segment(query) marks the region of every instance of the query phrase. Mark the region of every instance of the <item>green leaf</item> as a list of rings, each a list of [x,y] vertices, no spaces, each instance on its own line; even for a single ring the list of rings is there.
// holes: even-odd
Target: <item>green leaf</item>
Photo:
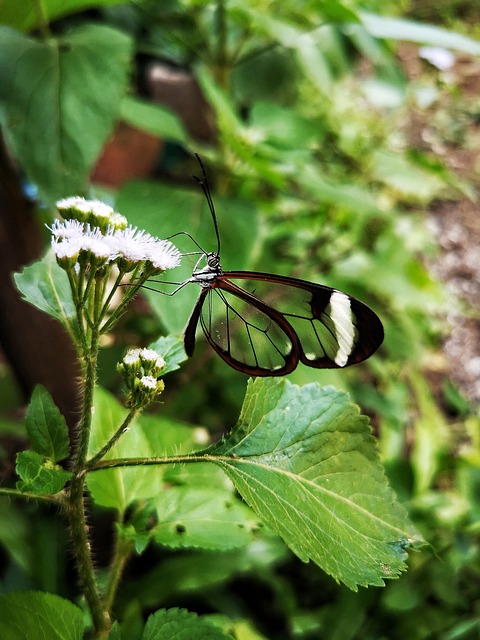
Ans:
[[[183,339],[175,336],[169,336],[165,337],[161,337],[148,347],[152,349],[162,356],[166,364],[161,373],[162,377],[167,374],[180,368],[180,364],[187,359],[183,345]]]
[[[120,625],[118,621],[114,621],[114,622],[109,632],[108,636],[108,640],[121,640],[121,629]]]
[[[0,637],[4,640],[36,639],[61,640],[81,640],[83,636],[84,626],[82,611],[71,602],[51,593],[29,591],[27,592],[7,593],[0,596]]]
[[[167,108],[129,96],[125,96],[121,104],[121,108],[120,115],[122,120],[139,129],[163,139],[183,143],[187,143],[187,136],[180,120],[172,111]]]
[[[69,438],[68,429],[65,419],[56,405],[48,391],[42,385],[37,385],[33,393],[28,409],[26,417],[26,427],[33,449],[43,456],[55,462],[62,460],[69,456]]]
[[[184,609],[173,608],[175,609],[162,609],[151,615],[148,619],[142,636],[142,640],[164,640],[168,639],[183,640],[231,640],[231,635],[225,633],[206,620],[201,618],[195,613],[191,613]]]
[[[185,547],[201,547],[207,549],[225,550],[246,545],[252,540],[252,530],[258,526],[250,511],[236,499],[232,492],[214,488],[185,486],[166,488],[154,501],[159,521],[152,531],[152,535],[157,543],[174,548]]]
[[[287,380],[258,379],[249,383],[245,402],[237,425],[223,441],[209,448],[205,453],[227,473],[246,502],[263,521],[282,537],[291,549],[304,561],[312,560],[337,580],[355,590],[358,585],[384,585],[383,579],[397,577],[405,568],[405,549],[419,536],[408,520],[405,510],[396,500],[386,481],[366,417],[359,415],[358,407],[350,402],[348,396],[332,388],[311,384],[301,387],[290,384]]]
[[[43,259],[25,268],[19,273],[14,275],[15,284],[25,300],[34,306],[60,321],[64,326],[69,327],[75,315],[75,309],[72,298],[67,274],[58,265],[53,252],[49,251]]]
[[[359,12],[360,19],[367,31],[377,38],[401,40],[454,49],[476,56],[480,55],[480,42],[467,37],[462,34],[456,33],[440,27],[428,24],[423,24],[412,21],[399,18],[392,18],[364,12]]]
[[[28,450],[17,453],[17,459],[16,470],[21,479],[17,484],[17,488],[23,492],[33,492],[41,494],[53,494],[59,492],[65,485],[68,480],[73,474],[57,466],[44,462],[42,456],[36,452]]]
[[[20,2],[17,0],[3,0],[0,4],[0,23],[5,24],[25,32],[30,31],[36,27],[41,26],[39,20],[40,12],[35,10],[34,5],[29,2]],[[49,22],[69,14],[83,11],[89,8],[119,4],[119,0],[44,0],[42,4],[42,11],[45,11],[46,17]]]
[[[204,445],[208,438],[204,429],[194,429],[170,420],[156,417],[144,416],[131,424],[128,430],[105,457],[105,459],[137,457],[163,457],[167,455],[187,453]],[[163,478],[168,466],[159,464],[158,466],[143,466],[96,471],[88,474],[87,483],[93,498],[97,504],[114,508],[123,514],[128,505],[138,500],[144,500],[159,495],[163,489]],[[115,398],[99,386],[95,393],[91,438],[89,444],[89,455],[92,456],[103,447],[120,426],[128,413]]]
[[[372,168],[372,176],[390,187],[402,196],[407,196],[412,201],[427,203],[431,201],[435,196],[439,196],[441,192],[446,186],[445,182],[438,173],[427,169],[399,154],[388,151],[384,149],[378,149],[371,157]]]
[[[2,124],[11,149],[30,180],[38,186],[41,196],[49,202],[74,194],[84,193],[90,171],[112,130],[119,113],[119,106],[126,87],[132,44],[128,35],[109,27],[96,25],[84,25],[65,36],[42,41],[30,38],[4,27],[0,29],[0,103],[3,103]]]

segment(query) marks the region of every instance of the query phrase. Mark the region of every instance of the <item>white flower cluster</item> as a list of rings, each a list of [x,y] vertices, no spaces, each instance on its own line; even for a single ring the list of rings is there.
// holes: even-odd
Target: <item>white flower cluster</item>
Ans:
[[[171,242],[157,238],[128,224],[125,218],[103,203],[96,201],[88,201],[78,198],[69,198],[57,203],[60,213],[78,211],[78,207],[84,212],[88,212],[89,222],[72,218],[61,222],[57,219],[50,228],[52,235],[52,248],[58,260],[77,261],[80,254],[84,252],[104,264],[122,259],[132,267],[141,262],[147,261],[156,269],[163,271],[179,266],[181,254]],[[99,216],[103,219],[103,224],[97,225]]]
[[[123,359],[123,363],[130,367],[134,367],[137,371],[142,365],[150,370],[156,368],[160,371],[165,365],[165,360],[157,352],[152,349],[144,348],[132,348],[134,349],[129,349]]]
[[[123,378],[128,391],[126,402],[127,406],[139,406],[147,404],[155,399],[164,389],[164,382],[159,377],[165,366],[165,361],[161,355],[151,349],[143,348],[135,348],[129,350],[125,355],[122,361],[118,364],[117,369]]]
[[[115,211],[112,207],[101,201],[97,200],[90,200],[77,196],[73,196],[56,202],[57,209],[64,219],[74,219],[91,224],[93,226],[102,228],[112,227],[117,229],[126,227],[128,223],[127,219],[123,216]]]

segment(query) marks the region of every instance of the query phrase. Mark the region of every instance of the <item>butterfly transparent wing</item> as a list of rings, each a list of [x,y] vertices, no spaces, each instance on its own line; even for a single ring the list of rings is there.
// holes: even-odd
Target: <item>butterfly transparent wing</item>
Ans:
[[[290,325],[297,337],[299,359],[306,365],[318,368],[334,368],[348,366],[365,360],[379,347],[383,340],[383,327],[378,317],[368,306],[356,299],[332,288],[292,278],[253,272],[228,272],[223,276],[227,281],[274,310]],[[226,283],[221,281],[220,286],[224,287]]]
[[[216,277],[209,288],[203,290],[186,331],[186,350],[193,353],[195,327],[199,319],[210,344],[228,364],[251,375],[284,375],[295,368],[299,360],[308,366],[319,368],[338,368],[360,362],[370,356],[380,345],[383,339],[383,328],[376,314],[363,303],[335,289],[295,279],[254,272],[226,272]]]
[[[265,307],[260,309],[262,303],[252,304],[252,299],[245,299],[229,291],[219,288],[208,289],[200,314],[200,323],[210,344],[228,364],[250,375],[260,376],[271,375],[283,375],[294,369],[298,362],[298,349],[295,343],[295,336],[290,326],[285,324],[280,316],[276,317],[275,312]]]

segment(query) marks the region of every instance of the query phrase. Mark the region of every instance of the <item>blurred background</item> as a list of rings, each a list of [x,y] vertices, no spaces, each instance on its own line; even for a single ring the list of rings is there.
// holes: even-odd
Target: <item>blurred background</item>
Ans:
[[[347,390],[371,420],[389,480],[431,547],[410,556],[408,573],[385,587],[353,593],[336,584],[313,565],[303,565],[275,539],[256,547],[215,555],[215,563],[206,562],[207,550],[172,553],[157,546],[133,562],[116,613],[134,627],[138,613],[163,606],[185,606],[200,613],[219,613],[245,620],[246,638],[440,638],[445,640],[480,638],[480,435],[478,409],[480,398],[480,220],[478,210],[480,179],[480,9],[474,0],[411,1],[229,0],[141,0],[129,3],[86,1],[27,3],[5,0],[0,7],[0,97],[2,142],[0,157],[0,482],[14,484],[15,452],[27,446],[22,417],[35,384],[46,385],[72,426],[78,411],[77,366],[69,341],[54,321],[19,300],[10,275],[41,256],[49,246],[45,224],[53,221],[55,200],[74,194],[103,199],[141,228],[163,238],[184,230],[209,252],[217,245],[208,205],[192,175],[201,173],[193,152],[201,155],[207,169],[222,239],[222,264],[225,270],[255,269],[300,278],[336,287],[368,303],[384,321],[386,339],[378,354],[363,364],[344,371],[318,371],[299,366],[288,378],[299,385],[314,381]],[[76,595],[63,529],[53,512],[0,500],[0,589],[35,588]],[[206,426],[216,438],[235,423],[245,391],[246,378],[223,363],[199,337],[196,355],[168,377],[160,411],[187,424]],[[171,298],[148,291],[137,299],[102,349],[100,383],[116,394],[121,389],[114,365],[129,346],[146,346],[161,335],[181,334],[199,291],[192,285]],[[193,256],[165,278],[182,281],[191,275]],[[99,566],[108,559],[108,533],[95,540]],[[186,235],[177,240],[182,252],[196,250]]]

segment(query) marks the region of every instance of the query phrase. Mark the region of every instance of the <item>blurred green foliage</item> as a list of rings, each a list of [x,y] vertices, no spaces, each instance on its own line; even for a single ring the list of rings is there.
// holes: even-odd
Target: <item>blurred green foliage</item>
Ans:
[[[425,224],[425,211],[432,200],[473,193],[467,182],[449,172],[437,156],[413,144],[408,129],[409,114],[421,114],[444,93],[458,91],[425,65],[423,78],[411,82],[397,61],[395,39],[449,47],[479,55],[480,44],[460,34],[406,20],[381,17],[380,12],[399,14],[406,3],[293,1],[277,2],[182,0],[171,2],[150,1],[113,7],[111,2],[97,2],[94,18],[119,33],[119,65],[129,64],[126,32],[137,53],[190,69],[204,93],[216,125],[216,142],[201,144],[191,138],[175,114],[127,95],[116,107],[126,121],[163,136],[174,147],[198,151],[208,166],[222,239],[222,258],[224,269],[255,269],[295,276],[337,287],[365,301],[378,312],[385,324],[386,340],[380,353],[360,367],[341,372],[315,371],[299,367],[289,378],[298,385],[314,380],[344,389],[373,417],[379,447],[391,483],[432,548],[411,556],[409,573],[382,589],[353,593],[335,584],[320,571],[291,557],[277,538],[267,535],[239,550],[216,553],[214,562],[206,549],[175,552],[159,547],[149,548],[128,574],[116,611],[133,637],[137,637],[142,611],[177,605],[232,620],[248,620],[249,631],[235,637],[308,638],[441,638],[445,640],[478,638],[480,623],[480,445],[478,416],[455,388],[434,383],[439,362],[442,374],[446,368],[439,344],[444,330],[443,313],[456,304],[425,267],[424,257],[435,255],[435,247]],[[186,230],[208,251],[217,248],[207,206],[194,182],[185,185],[184,176],[199,172],[193,160],[183,159],[169,169],[179,182],[128,182],[115,195],[116,208],[133,223],[163,237]],[[32,515],[30,506],[1,503],[0,540],[10,558],[2,577],[2,589],[35,588],[71,595],[63,577],[68,563],[64,540],[47,513]],[[245,389],[245,380],[205,350],[170,378],[162,411],[169,418],[209,426],[217,434],[234,423]],[[187,287],[172,299],[146,292],[151,305],[150,324],[127,315],[123,328],[139,342],[157,337],[156,332],[180,333],[198,292]],[[73,153],[66,148],[43,175],[41,163],[30,166],[27,151],[20,152],[24,171],[36,181],[48,205],[62,195],[60,167]],[[75,13],[86,3],[69,2],[67,10],[45,0],[52,28],[65,37],[92,17]],[[100,141],[109,135],[112,123],[100,118],[93,130],[86,113],[66,100],[57,114]],[[21,16],[6,1],[0,11],[0,22],[26,31],[36,24],[34,12]],[[457,24],[462,8],[471,11],[470,3],[442,2],[441,16]],[[73,166],[84,162],[76,177],[86,174],[94,161],[75,150]],[[32,141],[43,112],[33,123],[26,119]],[[121,94],[123,66],[111,91]],[[104,512],[93,514],[93,524],[106,522]],[[106,53],[98,41],[94,50],[99,61]],[[2,433],[11,433],[11,421],[1,422]],[[7,91],[2,92],[6,112],[10,106]],[[185,251],[193,249],[184,238],[179,245]],[[418,6],[411,14],[424,17]]]

